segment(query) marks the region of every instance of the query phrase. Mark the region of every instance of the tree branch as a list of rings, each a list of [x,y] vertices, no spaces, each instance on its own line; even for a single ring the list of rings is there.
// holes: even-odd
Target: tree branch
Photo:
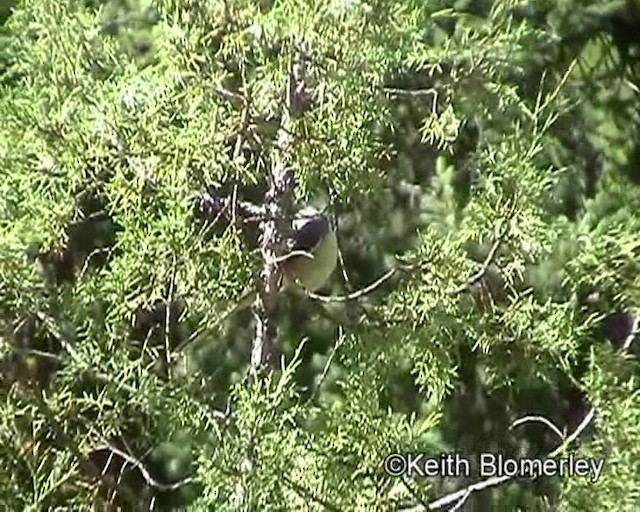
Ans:
[[[312,394],[307,403],[312,403],[316,399],[322,385],[327,376],[334,358],[338,350],[344,342],[346,338],[345,337],[344,329],[341,324],[338,327],[338,338],[332,350],[330,355],[327,360],[320,376]]]
[[[435,88],[417,89],[407,89],[388,87],[383,87],[384,92],[390,95],[404,96],[413,97],[434,96],[438,96],[438,92]]]
[[[455,504],[451,510],[456,510],[460,508],[472,493],[488,488],[497,486],[516,478],[516,476],[505,476],[493,477],[473,484],[460,490],[446,495],[428,504],[428,510],[436,510],[448,505]],[[592,407],[575,430],[568,436],[561,435],[563,442],[552,451],[545,456],[550,459],[556,457],[575,441],[590,424],[595,416],[595,408]],[[624,343],[621,350],[627,350],[631,345],[638,331],[640,318],[634,314],[634,322],[629,334],[625,339]],[[521,424],[532,419],[538,421],[540,417],[534,417],[528,416],[515,421],[511,427]],[[558,434],[559,429],[554,425],[552,429]],[[544,423],[553,425],[548,419]],[[414,510],[424,510],[419,507]]]
[[[141,460],[117,448],[110,443],[106,443],[95,448],[92,451],[107,450],[123,459],[127,463],[135,467],[140,473],[148,485],[160,491],[173,491],[192,483],[196,482],[195,478],[189,477],[170,484],[161,482],[153,478],[149,471]],[[104,473],[110,462],[110,458],[109,461],[101,473]]]
[[[290,72],[288,89],[281,107],[281,126],[278,131],[276,144],[270,176],[270,187],[265,196],[265,209],[268,218],[260,223],[260,239],[261,251],[264,263],[258,284],[258,292],[252,307],[256,324],[251,356],[251,370],[255,373],[271,364],[273,342],[275,327],[272,323],[271,318],[275,309],[281,276],[279,270],[277,261],[279,256],[283,251],[283,233],[291,231],[290,220],[286,214],[291,208],[294,183],[294,177],[287,164],[292,143],[292,119],[297,114],[301,114],[299,96],[305,92],[306,64],[303,51],[300,44],[294,44],[294,51]]]
[[[76,459],[81,469],[91,477],[96,480],[102,481],[110,488],[119,490],[135,510],[137,507],[137,498],[135,493],[126,485],[116,481],[110,476],[103,473],[90,459],[83,455],[78,445],[64,430],[46,401],[42,389],[37,388],[34,394],[38,408],[45,416],[49,424],[53,429],[57,438],[71,453]]]
[[[173,305],[173,298],[175,285],[176,271],[176,259],[175,254],[172,254],[172,260],[171,271],[168,294],[165,300],[164,338],[164,345],[167,368],[166,369],[168,378],[172,380],[173,374],[172,365],[173,363],[170,342],[170,331],[172,318],[171,317],[171,309]]]
[[[510,427],[510,430],[527,423],[542,423],[549,427],[559,437],[561,441],[565,441],[565,436],[555,424],[548,419],[542,416],[525,416],[513,422]]]
[[[509,223],[506,219],[503,223],[494,242],[491,247],[488,254],[480,268],[462,284],[455,288],[447,290],[447,293],[451,295],[458,295],[464,292],[480,281],[485,275],[490,265],[494,262],[497,252],[505,239],[509,230]]]
[[[372,292],[373,291],[378,288],[392,277],[398,270],[398,269],[394,267],[389,270],[375,281],[364,287],[351,293],[341,296],[328,296],[320,295],[305,289],[299,286],[308,297],[321,302],[326,303],[346,302],[357,299]]]

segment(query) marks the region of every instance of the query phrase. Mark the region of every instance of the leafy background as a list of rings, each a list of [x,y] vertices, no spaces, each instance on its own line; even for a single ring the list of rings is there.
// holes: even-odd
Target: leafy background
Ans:
[[[617,352],[632,330],[639,299],[639,131],[640,7],[637,1],[331,1],[85,1],[38,0],[0,5],[0,219],[1,447],[0,502],[7,510],[108,508],[222,510],[420,510],[437,497],[475,482],[479,478],[395,479],[383,475],[382,459],[394,452],[457,452],[474,459],[478,453],[499,451],[512,456],[543,456],[559,445],[556,434],[536,423],[510,429],[512,422],[525,415],[543,415],[570,434],[594,405],[597,413],[575,448],[583,456],[606,457],[605,475],[595,484],[580,478],[547,478],[493,487],[469,496],[464,510],[634,510],[638,504],[638,394],[636,360]],[[338,295],[362,288],[402,261],[411,266],[358,301],[327,304],[283,296],[278,311],[277,369],[262,380],[245,380],[253,331],[250,311],[241,312],[220,324],[221,314],[250,284],[260,265],[250,230],[214,223],[197,199],[206,187],[259,202],[272,157],[281,90],[286,83],[292,40],[302,36],[308,44],[312,106],[297,123],[290,162],[296,176],[296,201],[328,206],[338,228],[343,263],[324,292]],[[167,365],[167,353],[190,338],[189,354],[175,366]],[[107,448],[107,443],[143,462],[148,475]],[[244,95],[251,93],[249,120],[228,93]],[[451,294],[482,267],[482,278]]]

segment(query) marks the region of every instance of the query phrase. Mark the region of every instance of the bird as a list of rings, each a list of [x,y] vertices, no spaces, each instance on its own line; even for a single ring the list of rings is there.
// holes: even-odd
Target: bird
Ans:
[[[283,278],[280,288],[281,293],[285,291],[303,292],[307,291],[315,292],[323,287],[329,280],[337,265],[338,253],[338,244],[336,234],[327,215],[312,206],[307,206],[299,210],[292,221],[292,236],[287,242],[287,251],[282,257],[278,258],[278,265]],[[250,306],[256,298],[257,290],[253,288],[244,294],[233,308],[223,315],[223,319],[234,313]]]
[[[292,235],[286,242],[286,253],[276,260],[282,277],[279,284],[279,293],[291,291],[302,295],[306,291],[315,292],[323,287],[329,280],[337,265],[338,255],[338,244],[337,237],[328,216],[313,206],[306,206],[299,210],[292,221]],[[252,286],[237,302],[216,320],[215,325],[219,325],[232,315],[252,305],[258,292],[256,286]],[[206,199],[211,203],[213,210],[220,210],[224,204],[214,201],[215,196]],[[182,353],[194,338],[188,340],[175,350]]]

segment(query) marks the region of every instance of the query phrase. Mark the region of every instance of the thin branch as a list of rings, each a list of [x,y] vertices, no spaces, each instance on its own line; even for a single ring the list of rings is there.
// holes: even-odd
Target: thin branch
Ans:
[[[420,97],[424,96],[437,95],[438,91],[434,88],[420,89],[404,89],[400,88],[384,87],[383,90],[386,93],[392,95],[397,95],[413,97]]]
[[[509,429],[511,430],[517,427],[527,423],[542,423],[549,427],[560,439],[561,441],[565,441],[565,436],[555,424],[548,419],[543,416],[526,416],[516,420],[510,425]]]
[[[447,293],[451,295],[457,295],[464,292],[483,279],[490,265],[494,262],[497,252],[505,239],[509,229],[509,221],[503,221],[503,224],[491,248],[479,270],[472,275],[465,283],[453,289],[447,290]]]
[[[117,482],[111,477],[105,474],[88,458],[83,455],[78,445],[64,430],[46,401],[42,389],[38,387],[34,394],[38,407],[43,414],[54,431],[57,438],[74,456],[82,469],[89,475],[95,479],[104,482],[108,487],[119,490],[135,509],[137,501],[136,495],[127,485]]]
[[[250,112],[250,101],[246,98],[241,111],[240,125],[238,129],[237,134],[232,160],[234,164],[238,164],[241,154],[243,141],[243,137],[249,125],[251,119]]]
[[[352,285],[349,277],[347,273],[347,266],[346,266],[342,250],[338,242],[338,257],[340,265],[342,275],[346,286],[348,290],[352,290]],[[337,220],[337,216],[334,216],[334,220],[336,227],[336,237],[339,237],[338,225]]]
[[[142,344],[141,351],[143,355],[146,354],[153,360],[155,356],[149,346],[151,339],[154,336],[156,329],[155,325],[149,329]]]
[[[167,376],[170,380],[173,376],[172,365],[172,356],[170,344],[171,311],[172,304],[175,285],[176,265],[175,253],[172,257],[171,273],[169,286],[168,295],[165,301],[165,311],[164,334],[164,343],[165,355],[167,366]]]
[[[58,362],[64,362],[65,358],[62,356],[48,352],[35,349],[31,349],[18,347],[13,348],[14,353],[18,354],[22,357],[32,355]]]
[[[82,279],[88,269],[90,264],[93,257],[101,253],[106,253],[108,254],[113,252],[113,248],[109,247],[99,247],[92,250],[84,259],[83,264],[79,273],[78,274],[78,280]]]
[[[241,102],[244,106],[248,105],[249,101],[244,95],[234,92],[221,86],[217,86],[215,89],[215,93],[224,98],[231,101],[237,101]]]
[[[49,333],[50,334],[59,341],[61,345],[64,349],[70,356],[78,361],[80,360],[78,352],[76,350],[61,333],[60,330],[52,318],[41,312],[36,312],[35,315],[42,323],[42,324]]]
[[[593,419],[595,415],[595,409],[596,408],[592,407],[575,430],[571,434],[565,438],[564,442],[560,445],[554,450],[548,454],[547,458],[552,458],[556,456],[563,451],[572,443],[576,440],[589,425]]]
[[[352,291],[352,284],[347,272],[347,268],[345,262],[342,250],[338,242],[338,259],[340,266],[341,271],[347,290]],[[331,211],[337,239],[340,240],[340,225],[339,221],[338,216],[334,207]],[[325,183],[328,195],[330,199],[330,203],[335,206],[336,202],[337,202],[332,191],[331,184]]]
[[[145,481],[149,486],[162,491],[173,491],[185,486],[197,482],[192,476],[171,484],[161,482],[153,478],[144,464],[141,460],[117,448],[110,443],[106,443],[93,449],[92,451],[104,450],[108,450],[113,454],[117,455],[125,461],[135,467],[141,474]]]
[[[231,220],[232,224],[237,224],[238,200],[238,192],[237,173],[236,175],[236,180],[233,187],[231,202]],[[237,157],[234,156],[234,162]]]
[[[473,484],[465,488],[442,497],[428,504],[428,510],[436,510],[448,505],[455,503],[454,506],[459,508],[468,498],[472,493],[492,487],[497,486],[514,478],[513,476],[506,476],[493,477]]]
[[[455,509],[459,509],[472,493],[488,488],[497,486],[516,478],[516,475],[508,476],[493,477],[483,481],[477,482],[465,488],[446,495],[430,503],[428,507],[429,510],[436,510],[456,502]],[[561,453],[578,438],[591,423],[595,415],[595,407],[592,407],[587,413],[576,429],[568,436],[560,436],[565,440],[545,457],[550,459],[556,457]],[[637,335],[640,318],[634,314],[634,322],[629,334],[626,338],[621,350],[627,350],[631,345]],[[532,417],[526,417],[514,422],[520,424],[527,418]],[[556,426],[553,430],[557,433],[558,430]]]
[[[267,216],[267,212],[264,206],[256,205],[248,201],[231,200],[223,196],[215,196],[207,191],[204,191],[201,196],[202,201],[210,206],[213,211],[217,211],[216,216],[213,221],[213,223],[217,222],[227,209],[234,207],[240,212],[240,216],[244,219],[252,217],[256,220],[264,220]]]
[[[201,334],[209,329],[214,328],[220,323],[220,320],[216,321],[213,327],[208,326],[206,318],[201,321],[199,326],[183,341],[174,349],[174,354],[179,354],[183,352],[187,346],[193,343]],[[223,314],[223,320],[225,317]]]
[[[638,315],[634,315],[634,321],[632,327],[621,348],[621,350],[625,351],[629,349],[635,338],[638,333],[640,323],[640,319]]]
[[[471,489],[467,489],[467,491],[463,497],[448,511],[450,512],[454,512],[460,509],[464,504],[472,492]]]
[[[307,403],[313,402],[316,398],[321,387],[328,374],[330,367],[337,352],[340,347],[341,347],[345,340],[344,328],[340,324],[339,326],[338,339],[335,344],[331,353],[325,365],[312,394]]]
[[[305,295],[312,299],[325,303],[330,303],[345,302],[357,299],[372,292],[373,291],[378,288],[392,277],[398,270],[397,268],[392,268],[386,272],[386,273],[370,284],[358,290],[343,296],[326,296],[317,294],[298,285]]]

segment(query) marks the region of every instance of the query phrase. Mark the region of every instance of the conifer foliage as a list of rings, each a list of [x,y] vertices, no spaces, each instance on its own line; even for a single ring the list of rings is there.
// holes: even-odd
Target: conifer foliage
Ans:
[[[3,510],[636,510],[640,505],[637,461],[640,457],[637,317],[640,309],[640,43],[632,28],[640,24],[640,8],[636,1],[264,0],[24,0],[0,8],[0,505]],[[309,203],[326,210],[341,245],[338,269],[320,293],[277,293],[278,265],[295,208]],[[514,459],[604,461],[598,477],[548,474],[535,478],[483,474],[483,453]],[[389,475],[391,454],[456,455],[469,463],[469,473]],[[260,290],[251,310],[226,313],[248,288]]]

